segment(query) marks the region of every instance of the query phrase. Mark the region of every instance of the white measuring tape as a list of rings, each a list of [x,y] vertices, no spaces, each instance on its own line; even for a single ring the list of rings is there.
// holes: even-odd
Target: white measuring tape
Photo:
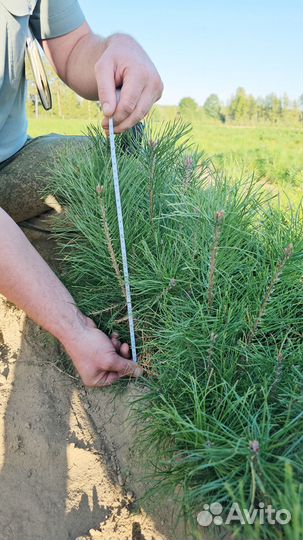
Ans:
[[[132,354],[132,361],[137,362],[136,342],[132,306],[130,286],[128,266],[126,245],[125,240],[123,217],[120,191],[118,170],[116,154],[113,120],[111,117],[109,120],[109,132],[111,155],[113,176],[114,184],[116,205],[118,222],[122,257],[125,290],[126,294],[127,307]]]

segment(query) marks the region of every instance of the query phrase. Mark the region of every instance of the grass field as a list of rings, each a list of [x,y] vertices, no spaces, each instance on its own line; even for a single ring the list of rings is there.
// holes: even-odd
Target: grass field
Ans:
[[[49,117],[42,117],[38,119],[33,118],[29,118],[29,134],[33,137],[44,135],[51,133],[55,133],[67,135],[80,135],[85,133],[88,123],[89,122],[82,119],[61,119]]]
[[[303,195],[303,129],[282,127],[246,127],[215,125],[206,125],[198,123],[193,125],[193,142],[198,144],[199,148],[211,156],[216,167],[225,170],[227,174],[235,178],[248,175],[254,172],[257,178],[266,183],[269,190],[279,191],[283,205],[288,199],[296,205],[301,199]],[[43,117],[37,120],[30,117],[29,124],[29,132],[31,136],[37,136],[49,133],[61,133],[67,135],[77,135],[85,133],[88,122],[83,119],[69,119],[65,120]]]

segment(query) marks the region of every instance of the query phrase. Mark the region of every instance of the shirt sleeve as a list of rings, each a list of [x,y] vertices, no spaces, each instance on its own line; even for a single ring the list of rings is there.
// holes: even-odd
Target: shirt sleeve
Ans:
[[[38,0],[35,8],[30,18],[31,27],[35,36],[38,40],[55,38],[67,34],[81,26],[85,20],[83,13],[77,0]]]

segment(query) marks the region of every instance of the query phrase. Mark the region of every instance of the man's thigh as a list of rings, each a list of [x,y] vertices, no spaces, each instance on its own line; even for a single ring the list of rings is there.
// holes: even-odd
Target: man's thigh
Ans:
[[[0,206],[17,222],[23,221],[34,217],[50,209],[45,200],[41,199],[41,192],[47,185],[49,181],[49,174],[52,169],[52,165],[57,154],[63,151],[69,151],[74,152],[76,147],[77,152],[81,151],[81,147],[86,147],[89,143],[89,138],[82,136],[66,136],[53,134],[33,139],[14,156],[0,167]]]

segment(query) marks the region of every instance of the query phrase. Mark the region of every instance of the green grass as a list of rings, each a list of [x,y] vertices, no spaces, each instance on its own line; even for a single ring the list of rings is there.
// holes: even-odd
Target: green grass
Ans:
[[[276,127],[246,127],[224,126],[205,126],[193,125],[193,137],[200,147],[213,157],[214,163],[226,170],[234,166],[239,170],[250,171],[254,170],[264,179],[273,184],[281,184],[302,187],[303,161],[303,129]]]
[[[216,167],[235,178],[239,178],[253,172],[261,181],[266,183],[267,189],[275,194],[278,190],[284,203],[287,197],[296,205],[303,196],[303,130],[296,128],[272,127],[245,127],[213,125],[209,126],[197,125],[193,124],[193,138],[200,148],[205,150],[211,157]]]
[[[88,121],[81,119],[66,119],[54,118],[50,116],[44,115],[37,119],[30,117],[29,120],[29,135],[33,137],[37,137],[42,135],[46,135],[52,133],[67,135],[82,135],[87,132],[87,127]]]
[[[194,122],[192,140],[198,145],[199,149],[205,151],[212,159],[216,167],[236,179],[254,172],[261,181],[266,183],[268,190],[274,193],[280,193],[283,203],[287,203],[288,198],[292,203],[297,204],[303,196],[303,129],[280,127],[242,127],[217,125],[213,124],[209,125]],[[43,116],[38,120],[30,117],[29,124],[29,132],[31,136],[38,136],[52,132],[68,135],[83,134],[86,130],[87,124],[85,120],[70,119],[64,120]]]

